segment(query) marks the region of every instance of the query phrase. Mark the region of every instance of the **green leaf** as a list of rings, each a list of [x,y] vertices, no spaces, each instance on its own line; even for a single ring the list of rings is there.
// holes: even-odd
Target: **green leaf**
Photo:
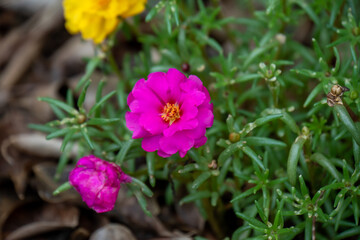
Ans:
[[[72,91],[71,89],[68,89],[66,93],[66,102],[69,106],[73,107],[74,105],[74,100],[73,96]]]
[[[147,22],[151,21],[165,6],[164,1],[159,1],[149,12],[146,17],[145,20]]]
[[[37,124],[28,124],[28,128],[33,129],[39,131],[50,133],[55,131],[57,130],[56,128],[45,125]]]
[[[246,145],[253,146],[262,146],[279,147],[286,147],[287,145],[287,144],[281,141],[270,138],[264,137],[247,137],[242,140],[246,142]]]
[[[243,148],[242,146],[242,151],[247,155],[253,160],[253,163],[255,163],[263,170],[265,170],[265,168],[262,162],[259,158],[257,154],[250,148],[248,146],[244,146]]]
[[[310,160],[317,163],[321,166],[327,171],[338,181],[342,180],[341,179],[340,174],[337,170],[336,168],[331,161],[328,160],[325,156],[320,153],[314,153],[310,158]]]
[[[147,185],[140,180],[136,178],[132,178],[132,180],[131,184],[137,185],[146,196],[151,197],[153,196],[153,193]]]
[[[334,110],[336,114],[336,115],[341,121],[352,136],[358,145],[360,146],[360,134],[359,130],[354,123],[349,114],[344,106],[339,104],[335,104],[334,106]]]
[[[207,198],[211,197],[211,192],[207,190],[203,191],[197,191],[193,193],[191,193],[185,197],[180,200],[180,205],[184,204],[185,203],[193,202],[193,201],[205,198]]]
[[[58,119],[62,119],[66,118],[66,116],[64,112],[58,107],[53,104],[50,104],[50,106],[54,113]]]
[[[86,122],[88,126],[89,125],[105,125],[110,124],[119,123],[121,119],[119,118],[108,118],[110,119],[102,118],[92,118],[90,119]]]
[[[283,226],[283,217],[281,211],[282,210],[278,210],[275,216],[274,222],[273,226],[274,224],[274,228],[282,228]]]
[[[101,108],[101,105],[114,95],[116,94],[116,91],[113,91],[111,92],[99,100],[89,111],[89,115],[93,114],[100,106]]]
[[[265,214],[262,208],[258,202],[258,201],[255,200],[255,205],[256,207],[260,217],[263,222],[266,223],[268,222],[268,218]]]
[[[98,85],[96,93],[95,101],[96,103],[100,101],[101,100],[102,92],[103,89],[105,85],[106,82],[103,78]],[[98,108],[95,112],[94,116],[96,117],[100,117],[101,109],[102,108]]]
[[[293,1],[296,3],[302,8],[304,9],[304,10],[309,16],[317,26],[320,25],[320,21],[317,14],[315,13],[313,9],[312,9],[310,4],[304,1],[300,0]]]
[[[221,153],[218,158],[218,162],[221,167],[227,159],[231,157],[231,155],[237,151],[241,150],[243,146],[243,143],[241,142],[237,142],[235,143],[230,145],[223,151]]]
[[[46,139],[49,140],[54,138],[63,136],[69,132],[71,128],[66,127],[68,128],[63,128],[53,132],[46,136]]]
[[[80,129],[81,133],[92,150],[93,148],[94,150],[94,146],[88,134],[88,131],[86,127],[81,127]]]
[[[115,159],[116,164],[120,165],[124,162],[126,155],[128,151],[131,147],[134,141],[131,139],[127,141],[122,145],[121,149],[116,157],[116,161]]]
[[[265,224],[259,221],[252,217],[246,215],[239,212],[236,212],[236,216],[237,216],[249,223],[251,225],[256,227],[260,229],[264,229],[264,230],[268,228]]]
[[[247,57],[243,65],[244,68],[246,69],[252,62],[256,60],[257,57],[269,51],[269,50],[274,48],[278,43],[275,41],[272,42],[266,45],[256,48],[252,51],[250,53]]]
[[[304,180],[301,174],[299,177],[299,179],[301,192],[302,196],[307,196],[305,195],[309,196],[309,192]]]
[[[260,118],[256,119],[254,122],[246,124],[242,130],[241,129],[240,133],[242,136],[246,136],[249,133],[254,129],[271,121],[283,117],[283,114],[273,114]]]
[[[294,133],[299,134],[300,134],[300,130],[295,121],[287,112],[283,111],[283,115],[281,119]]]
[[[141,194],[141,192],[135,190],[134,193],[134,194],[137,199],[140,206],[146,215],[150,216],[150,217],[152,216],[151,212],[147,209],[147,201],[145,197]]]
[[[170,35],[172,31],[171,20],[171,16],[172,18],[170,6],[171,5],[167,4],[165,10],[165,21],[167,28],[168,34]]]
[[[228,130],[229,133],[234,132],[234,117],[230,114],[229,114],[226,120],[226,122]]]
[[[305,235],[304,240],[312,240],[312,218],[310,218],[306,217],[305,224],[305,233],[304,233]]]
[[[356,237],[360,236],[360,225],[359,227],[355,227],[344,231],[336,235],[335,238],[336,240],[345,239],[350,239],[352,237]]]
[[[65,151],[60,157],[56,170],[55,177],[54,177],[57,182],[60,179],[61,175],[65,168],[69,160],[69,155],[70,151]]]
[[[331,70],[332,74],[333,74],[337,73],[340,67],[340,62],[341,60],[340,55],[336,47],[333,48],[334,52],[334,56],[335,54],[336,60],[335,67]]]
[[[78,113],[79,112],[72,107],[61,101],[52,98],[42,97],[41,97],[37,99],[40,101],[49,102],[47,103],[52,104],[67,112],[72,115],[77,115]]]
[[[360,148],[359,146],[353,138],[353,146],[354,156],[355,162],[355,166],[359,166],[360,160]]]
[[[287,173],[291,184],[294,185],[296,184],[297,175],[296,171],[299,158],[302,151],[302,148],[304,144],[307,139],[303,136],[298,136],[292,145],[289,154],[287,164]]]
[[[230,165],[232,161],[231,157],[230,159],[229,157],[224,163],[221,168],[220,171],[219,175],[217,177],[217,182],[218,186],[222,186],[223,185],[229,169]]]
[[[219,54],[222,54],[223,50],[221,46],[218,42],[201,31],[199,30],[195,30],[193,31],[195,35],[198,39],[199,41],[205,44],[207,44],[219,52]]]
[[[55,190],[54,190],[53,194],[54,196],[60,194],[60,193],[70,189],[72,188],[72,184],[71,186],[70,182],[66,182],[61,185]]]
[[[344,187],[344,183],[342,182],[334,182],[332,183],[331,183],[321,188],[320,190],[336,189],[340,189]]]
[[[176,0],[175,0],[171,2],[171,11],[174,17],[175,23],[178,27],[180,24],[179,15],[178,11],[178,7],[176,3]]]
[[[101,58],[99,57],[95,57],[91,59],[89,59],[91,60],[87,63],[85,71],[85,75],[81,78],[76,87],[76,91],[78,91],[83,84],[88,80],[89,80],[92,74],[96,68],[97,67],[99,66],[101,62]]]
[[[85,95],[86,97],[87,90],[91,83],[91,81],[87,81],[82,91],[81,92],[79,97],[77,103],[78,108],[81,109],[83,108],[83,104],[85,100]]]
[[[155,172],[155,152],[148,152],[146,155],[146,159],[148,172],[150,184],[153,187],[155,187],[155,180],[156,180],[154,176]]]
[[[212,207],[216,207],[218,199],[219,199],[219,193],[217,192],[212,192],[211,195],[211,205]]]
[[[62,153],[63,152],[64,152],[66,147],[68,143],[76,132],[77,132],[77,129],[71,128],[70,127],[70,131],[67,132],[64,138],[60,149]]]
[[[352,204],[354,215],[355,224],[358,225],[359,221],[359,204],[357,196],[352,196]]]
[[[193,189],[197,189],[200,185],[210,178],[212,174],[208,171],[209,172],[204,172],[197,177],[193,182],[191,186]]]
[[[201,166],[197,163],[193,163],[185,165],[182,169],[178,170],[178,171],[180,174],[192,172],[198,170],[205,170],[207,169]]]
[[[256,186],[249,189],[233,198],[231,201],[232,203],[248,196],[253,195],[251,194],[256,194],[257,191],[261,189],[261,186],[260,185],[256,185]]]
[[[303,107],[307,107],[311,102],[312,101],[313,101],[316,96],[319,95],[322,90],[322,85],[321,83],[317,85],[311,92],[305,101],[305,104],[304,102]]]
[[[236,77],[235,82],[239,83],[242,82],[246,82],[251,80],[258,79],[261,77],[258,73],[253,73],[255,74],[246,74]]]

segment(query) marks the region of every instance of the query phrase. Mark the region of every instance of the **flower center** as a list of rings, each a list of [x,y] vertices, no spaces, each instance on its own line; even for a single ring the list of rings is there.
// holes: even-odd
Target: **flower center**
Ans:
[[[164,121],[169,122],[169,125],[172,125],[176,120],[180,118],[180,111],[178,103],[173,104],[167,103],[164,107],[163,112],[161,115],[161,117]]]
[[[110,1],[111,0],[97,0],[96,2],[98,7],[102,9],[104,9],[109,5]]]

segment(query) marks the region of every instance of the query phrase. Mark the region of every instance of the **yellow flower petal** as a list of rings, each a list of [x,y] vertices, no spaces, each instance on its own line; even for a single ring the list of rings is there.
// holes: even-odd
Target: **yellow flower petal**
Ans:
[[[131,5],[128,11],[121,16],[121,17],[125,18],[130,17],[142,12],[145,8],[145,6],[146,0],[131,0],[133,1],[129,1]]]
[[[68,31],[72,34],[81,32],[83,39],[92,39],[95,43],[99,43],[105,39],[110,33],[114,31],[119,22],[119,18],[125,18],[133,16],[143,11],[147,0],[89,0],[85,1],[73,0],[63,0],[64,16],[66,21],[65,26]]]

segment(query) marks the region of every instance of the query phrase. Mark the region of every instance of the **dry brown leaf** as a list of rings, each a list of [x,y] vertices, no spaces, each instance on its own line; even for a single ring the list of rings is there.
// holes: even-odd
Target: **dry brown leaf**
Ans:
[[[2,227],[4,222],[9,215],[20,203],[21,202],[17,196],[13,188],[13,185],[9,182],[4,182],[0,183],[0,234],[1,237],[2,233]]]
[[[10,137],[2,142],[1,147],[1,152],[3,158],[0,159],[1,160],[3,159],[7,162],[0,165],[4,165],[7,167],[10,178],[13,181],[15,189],[20,199],[24,199],[25,195],[24,194],[26,189],[29,172],[32,170],[32,166],[40,162],[49,160],[49,158],[45,158],[30,156],[26,153],[22,152],[11,143]]]
[[[18,209],[12,214],[8,218],[3,230],[4,235],[4,239],[9,240],[13,240],[32,237],[44,233],[49,232],[60,229],[67,228],[73,228],[77,226],[79,222],[79,210],[75,207],[69,205],[61,204],[28,204]]]
[[[44,162],[36,165],[33,168],[34,173],[36,178],[33,184],[37,191],[41,199],[47,202],[56,203],[71,201],[75,201],[80,202],[81,200],[80,195],[73,189],[66,191],[54,196],[53,193],[60,185],[68,180],[68,175],[72,167],[67,167],[60,177],[58,181],[55,181],[54,178],[56,172],[57,164],[50,162]]]
[[[10,144],[14,146],[21,151],[23,151],[31,155],[40,156],[40,157],[59,158],[62,154],[60,148],[63,140],[58,139],[46,140],[46,136],[42,134],[38,133],[26,133],[24,134],[13,135],[9,137]],[[72,148],[69,158],[77,156],[78,149],[77,145]]]

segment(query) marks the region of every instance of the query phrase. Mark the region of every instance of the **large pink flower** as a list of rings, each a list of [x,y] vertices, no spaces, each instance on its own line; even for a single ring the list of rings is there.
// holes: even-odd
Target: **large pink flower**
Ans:
[[[213,107],[210,101],[210,96],[206,88],[202,85],[202,81],[197,77],[191,74],[188,78],[178,70],[174,69],[169,69],[167,73],[160,72],[156,72],[149,75],[147,80],[141,78],[135,85],[127,100],[130,110],[125,116],[127,126],[133,133],[132,139],[143,138],[142,143],[142,148],[146,151],[150,152],[158,150],[158,155],[164,157],[168,157],[178,152],[182,158],[191,147],[199,147],[205,144],[207,140],[205,135],[206,129],[212,126],[213,122]]]
[[[70,183],[80,194],[82,198],[87,205],[98,213],[105,212],[112,210],[115,204],[120,188],[120,183],[127,183],[131,182],[131,177],[123,173],[120,167],[114,163],[108,162],[91,155],[80,158],[75,167],[70,173],[69,178]]]

